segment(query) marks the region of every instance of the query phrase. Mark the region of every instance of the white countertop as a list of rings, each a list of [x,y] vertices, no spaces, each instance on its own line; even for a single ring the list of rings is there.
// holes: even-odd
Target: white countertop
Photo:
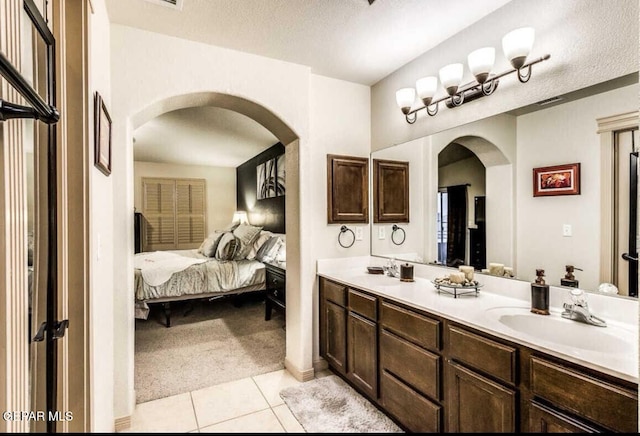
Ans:
[[[431,281],[435,277],[427,278],[415,276],[415,282],[402,282],[397,278],[381,275],[368,274],[366,270],[367,265],[381,265],[375,261],[363,261],[362,257],[358,261],[349,263],[331,261],[323,264],[319,261],[317,274],[340,282],[446,318],[490,334],[567,360],[631,382],[638,383],[638,324],[631,322],[620,322],[592,311],[596,315],[606,320],[608,327],[598,327],[565,319],[560,316],[561,308],[552,306],[555,298],[552,298],[551,315],[535,315],[555,321],[571,323],[570,330],[586,335],[590,350],[552,341],[547,341],[538,337],[515,330],[500,322],[496,316],[491,316],[489,309],[502,308],[502,312],[511,310],[515,313],[529,313],[530,301],[505,295],[497,289],[501,285],[495,285],[495,280],[479,276],[475,279],[487,281],[477,294],[460,295],[455,299],[453,295],[443,292],[439,293]],[[622,353],[611,352],[612,342],[618,339],[628,342],[629,350]],[[631,311],[637,313],[637,303],[631,301],[627,304]],[[425,266],[415,265],[425,275],[425,271],[429,271]],[[442,275],[442,270],[435,269],[429,273]],[[616,334],[615,340],[609,341],[607,334]],[[514,292],[514,295],[522,297],[522,292]],[[626,316],[626,320],[638,318]],[[571,342],[571,338],[565,338],[565,342]],[[497,292],[491,292],[494,285]],[[517,286],[511,281],[510,287]],[[596,330],[608,330],[603,333]]]

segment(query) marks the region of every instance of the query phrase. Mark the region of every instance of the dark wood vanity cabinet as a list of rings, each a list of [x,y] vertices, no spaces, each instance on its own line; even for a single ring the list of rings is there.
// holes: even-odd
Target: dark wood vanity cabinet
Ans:
[[[517,421],[517,397],[516,376],[517,349],[513,347],[479,335],[470,330],[448,323],[445,337],[447,345],[448,356],[446,385],[448,432],[503,432],[514,433],[519,427]]]
[[[380,404],[387,412],[409,431],[416,432],[443,432],[442,409],[442,394],[441,381],[442,365],[440,333],[441,323],[440,321],[381,299],[380,304],[381,310],[379,323],[380,373],[381,386],[380,391]]]
[[[347,359],[346,339],[347,311],[345,307],[345,303],[346,287],[342,285],[323,279],[320,283],[320,307],[321,313],[320,320],[320,353],[328,362],[331,367],[337,372],[344,375],[347,369],[346,365]]]
[[[348,289],[347,345],[347,377],[357,385],[366,395],[375,400],[378,396],[378,370],[377,313],[377,298],[352,289]]]
[[[533,397],[529,406],[530,431],[550,432],[556,426],[575,430],[579,432],[590,431],[606,432],[613,431],[638,433],[638,404],[637,385],[630,383],[623,383],[590,370],[545,356],[532,355],[530,359],[530,390]],[[542,402],[546,407],[539,406]]]
[[[320,277],[320,351],[332,370],[344,378],[407,431],[460,433],[465,432],[613,432],[638,433],[638,385],[526,347],[432,314]]]

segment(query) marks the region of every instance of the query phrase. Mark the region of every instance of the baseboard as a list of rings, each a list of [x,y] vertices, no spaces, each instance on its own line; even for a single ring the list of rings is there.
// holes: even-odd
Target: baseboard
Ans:
[[[299,381],[304,382],[312,380],[315,376],[315,372],[313,368],[302,370],[298,368],[293,364],[291,362],[288,358],[285,358],[285,368],[293,375],[295,379]]]
[[[317,360],[313,362],[313,367],[315,372],[318,372],[323,371],[328,369],[329,367],[328,362],[323,358],[321,357],[317,359]]]
[[[131,426],[131,416],[127,416],[123,417],[117,418],[115,420],[115,431],[118,432],[129,429]]]

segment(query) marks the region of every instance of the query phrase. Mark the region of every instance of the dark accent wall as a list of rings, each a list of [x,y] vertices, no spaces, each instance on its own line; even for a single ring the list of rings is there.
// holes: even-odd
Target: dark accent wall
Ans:
[[[247,211],[250,224],[258,226],[263,226],[263,229],[276,233],[285,233],[285,196],[282,196],[257,200],[257,186],[256,167],[260,164],[285,153],[285,148],[283,144],[278,143],[237,167],[237,211]]]

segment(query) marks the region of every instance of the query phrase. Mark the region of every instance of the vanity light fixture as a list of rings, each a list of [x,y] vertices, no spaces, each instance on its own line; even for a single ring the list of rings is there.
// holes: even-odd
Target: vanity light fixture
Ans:
[[[444,101],[448,108],[460,106],[464,103],[481,97],[490,95],[498,88],[499,78],[515,72],[520,82],[525,83],[530,79],[532,65],[551,58],[549,54],[527,62],[527,58],[533,46],[535,32],[532,27],[523,27],[507,33],[502,39],[503,52],[513,68],[498,74],[492,74],[495,60],[495,47],[480,48],[470,53],[467,60],[470,71],[475,76],[475,81],[462,85],[464,66],[460,63],[451,64],[441,68],[439,72],[439,81],[446,92],[446,96],[434,99],[438,86],[438,77],[432,76],[425,77],[417,80],[415,88],[401,88],[396,93],[396,101],[409,124],[415,123],[417,119],[417,114],[419,110],[425,109],[428,115],[433,116],[437,114],[440,102]],[[412,109],[417,95],[424,106]]]

